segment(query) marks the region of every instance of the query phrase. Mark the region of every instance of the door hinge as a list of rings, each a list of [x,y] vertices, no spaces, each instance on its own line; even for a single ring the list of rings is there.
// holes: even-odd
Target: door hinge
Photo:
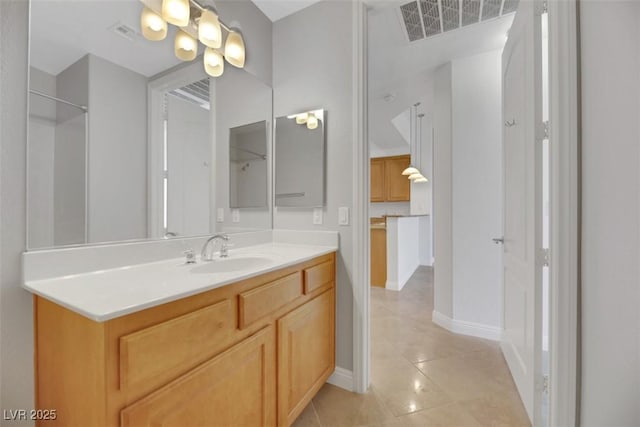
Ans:
[[[547,1],[544,1],[537,3],[537,15],[541,15],[547,13],[548,13],[548,5]]]
[[[549,392],[549,376],[547,375],[543,375],[542,380],[542,390],[544,394],[548,394]]]
[[[549,139],[549,121],[543,121],[545,122],[541,122],[538,128],[538,141],[542,142],[543,141],[547,139]]]
[[[542,266],[547,266],[547,268],[550,264],[550,252],[549,248],[544,248],[540,250],[540,257]]]

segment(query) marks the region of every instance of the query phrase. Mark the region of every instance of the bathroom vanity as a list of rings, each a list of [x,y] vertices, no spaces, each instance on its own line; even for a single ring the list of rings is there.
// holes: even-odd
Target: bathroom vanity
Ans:
[[[68,426],[255,426],[290,426],[335,369],[335,249],[302,249],[292,245],[264,245],[258,253],[269,254],[271,262],[254,266],[239,273],[225,272],[225,261],[182,266],[175,260],[27,283],[25,287],[34,293],[36,372],[36,408],[56,410],[57,418],[41,424]],[[61,287],[77,290],[83,280],[94,297],[82,304],[82,297],[70,297]],[[250,250],[233,251],[229,259],[261,259]],[[110,293],[123,292],[119,287],[129,287],[117,301]],[[173,280],[181,276],[185,277],[183,286]],[[124,283],[137,277],[141,280],[138,284]],[[153,288],[153,270],[159,280]],[[107,285],[111,277],[114,287]]]

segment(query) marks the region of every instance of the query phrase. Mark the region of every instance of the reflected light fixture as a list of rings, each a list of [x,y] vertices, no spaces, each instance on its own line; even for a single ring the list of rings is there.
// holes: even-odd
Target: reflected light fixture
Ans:
[[[189,0],[162,0],[162,18],[168,22],[179,27],[184,27],[188,25],[190,18],[190,7]]]
[[[204,8],[198,22],[198,37],[201,43],[210,48],[220,48],[222,45],[222,31],[218,16],[214,11]]]
[[[239,68],[243,68],[245,63],[245,48],[243,39],[241,33],[236,29],[231,29],[227,38],[225,45],[225,49],[224,54],[227,61],[232,65]]]
[[[196,58],[198,50],[198,44],[196,40],[191,35],[179,29],[176,33],[174,45],[174,50],[176,57],[184,61],[190,61]]]
[[[318,118],[312,113],[310,113],[306,123],[307,128],[311,130],[316,129],[318,126]]]
[[[306,124],[309,117],[309,113],[307,112],[299,114],[296,116],[295,116],[297,125],[298,124]]]
[[[224,60],[222,54],[215,50],[211,48],[206,48],[204,55],[204,62],[205,70],[207,74],[213,77],[218,77],[222,75],[224,71]]]
[[[140,20],[142,33],[145,38],[152,41],[160,41],[166,38],[168,30],[168,22],[178,27],[174,41],[174,52],[177,58],[183,61],[193,61],[198,55],[198,42],[202,43],[205,47],[203,62],[205,71],[212,77],[218,77],[223,74],[225,61],[238,68],[244,68],[246,57],[246,52],[243,37],[239,29],[231,28],[221,21],[216,11],[209,7],[204,6],[195,0],[162,0],[161,6],[152,4],[148,6],[149,0],[139,0],[144,4]]]
[[[144,6],[141,16],[141,27],[143,35],[146,39],[153,41],[160,41],[166,38],[167,32],[167,22],[158,14],[152,10]]]

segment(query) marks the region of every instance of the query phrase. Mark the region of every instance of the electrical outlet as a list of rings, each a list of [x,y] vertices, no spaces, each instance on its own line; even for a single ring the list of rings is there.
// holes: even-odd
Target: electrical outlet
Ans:
[[[349,212],[349,207],[339,207],[339,211],[338,214],[339,219],[338,221],[339,225],[345,225],[343,226],[349,225]]]
[[[239,209],[233,209],[232,212],[232,222],[235,223],[239,223],[240,221],[240,213]]]
[[[218,223],[220,223],[224,222],[224,208],[217,208],[217,215],[216,219]]]
[[[323,223],[323,209],[321,208],[314,208],[313,213],[313,224],[316,225],[322,225]]]

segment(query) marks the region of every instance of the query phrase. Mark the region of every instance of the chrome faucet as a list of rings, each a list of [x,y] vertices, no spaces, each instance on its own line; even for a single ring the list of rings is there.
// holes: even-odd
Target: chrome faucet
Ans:
[[[222,241],[220,249],[220,257],[224,258],[228,257],[228,250],[226,242],[230,239],[228,235],[224,234],[217,234],[207,239],[207,240],[204,244],[201,251],[201,259],[204,261],[213,261],[213,255],[214,251],[212,250],[210,255],[207,250],[210,243],[215,243],[216,240],[219,239]]]

